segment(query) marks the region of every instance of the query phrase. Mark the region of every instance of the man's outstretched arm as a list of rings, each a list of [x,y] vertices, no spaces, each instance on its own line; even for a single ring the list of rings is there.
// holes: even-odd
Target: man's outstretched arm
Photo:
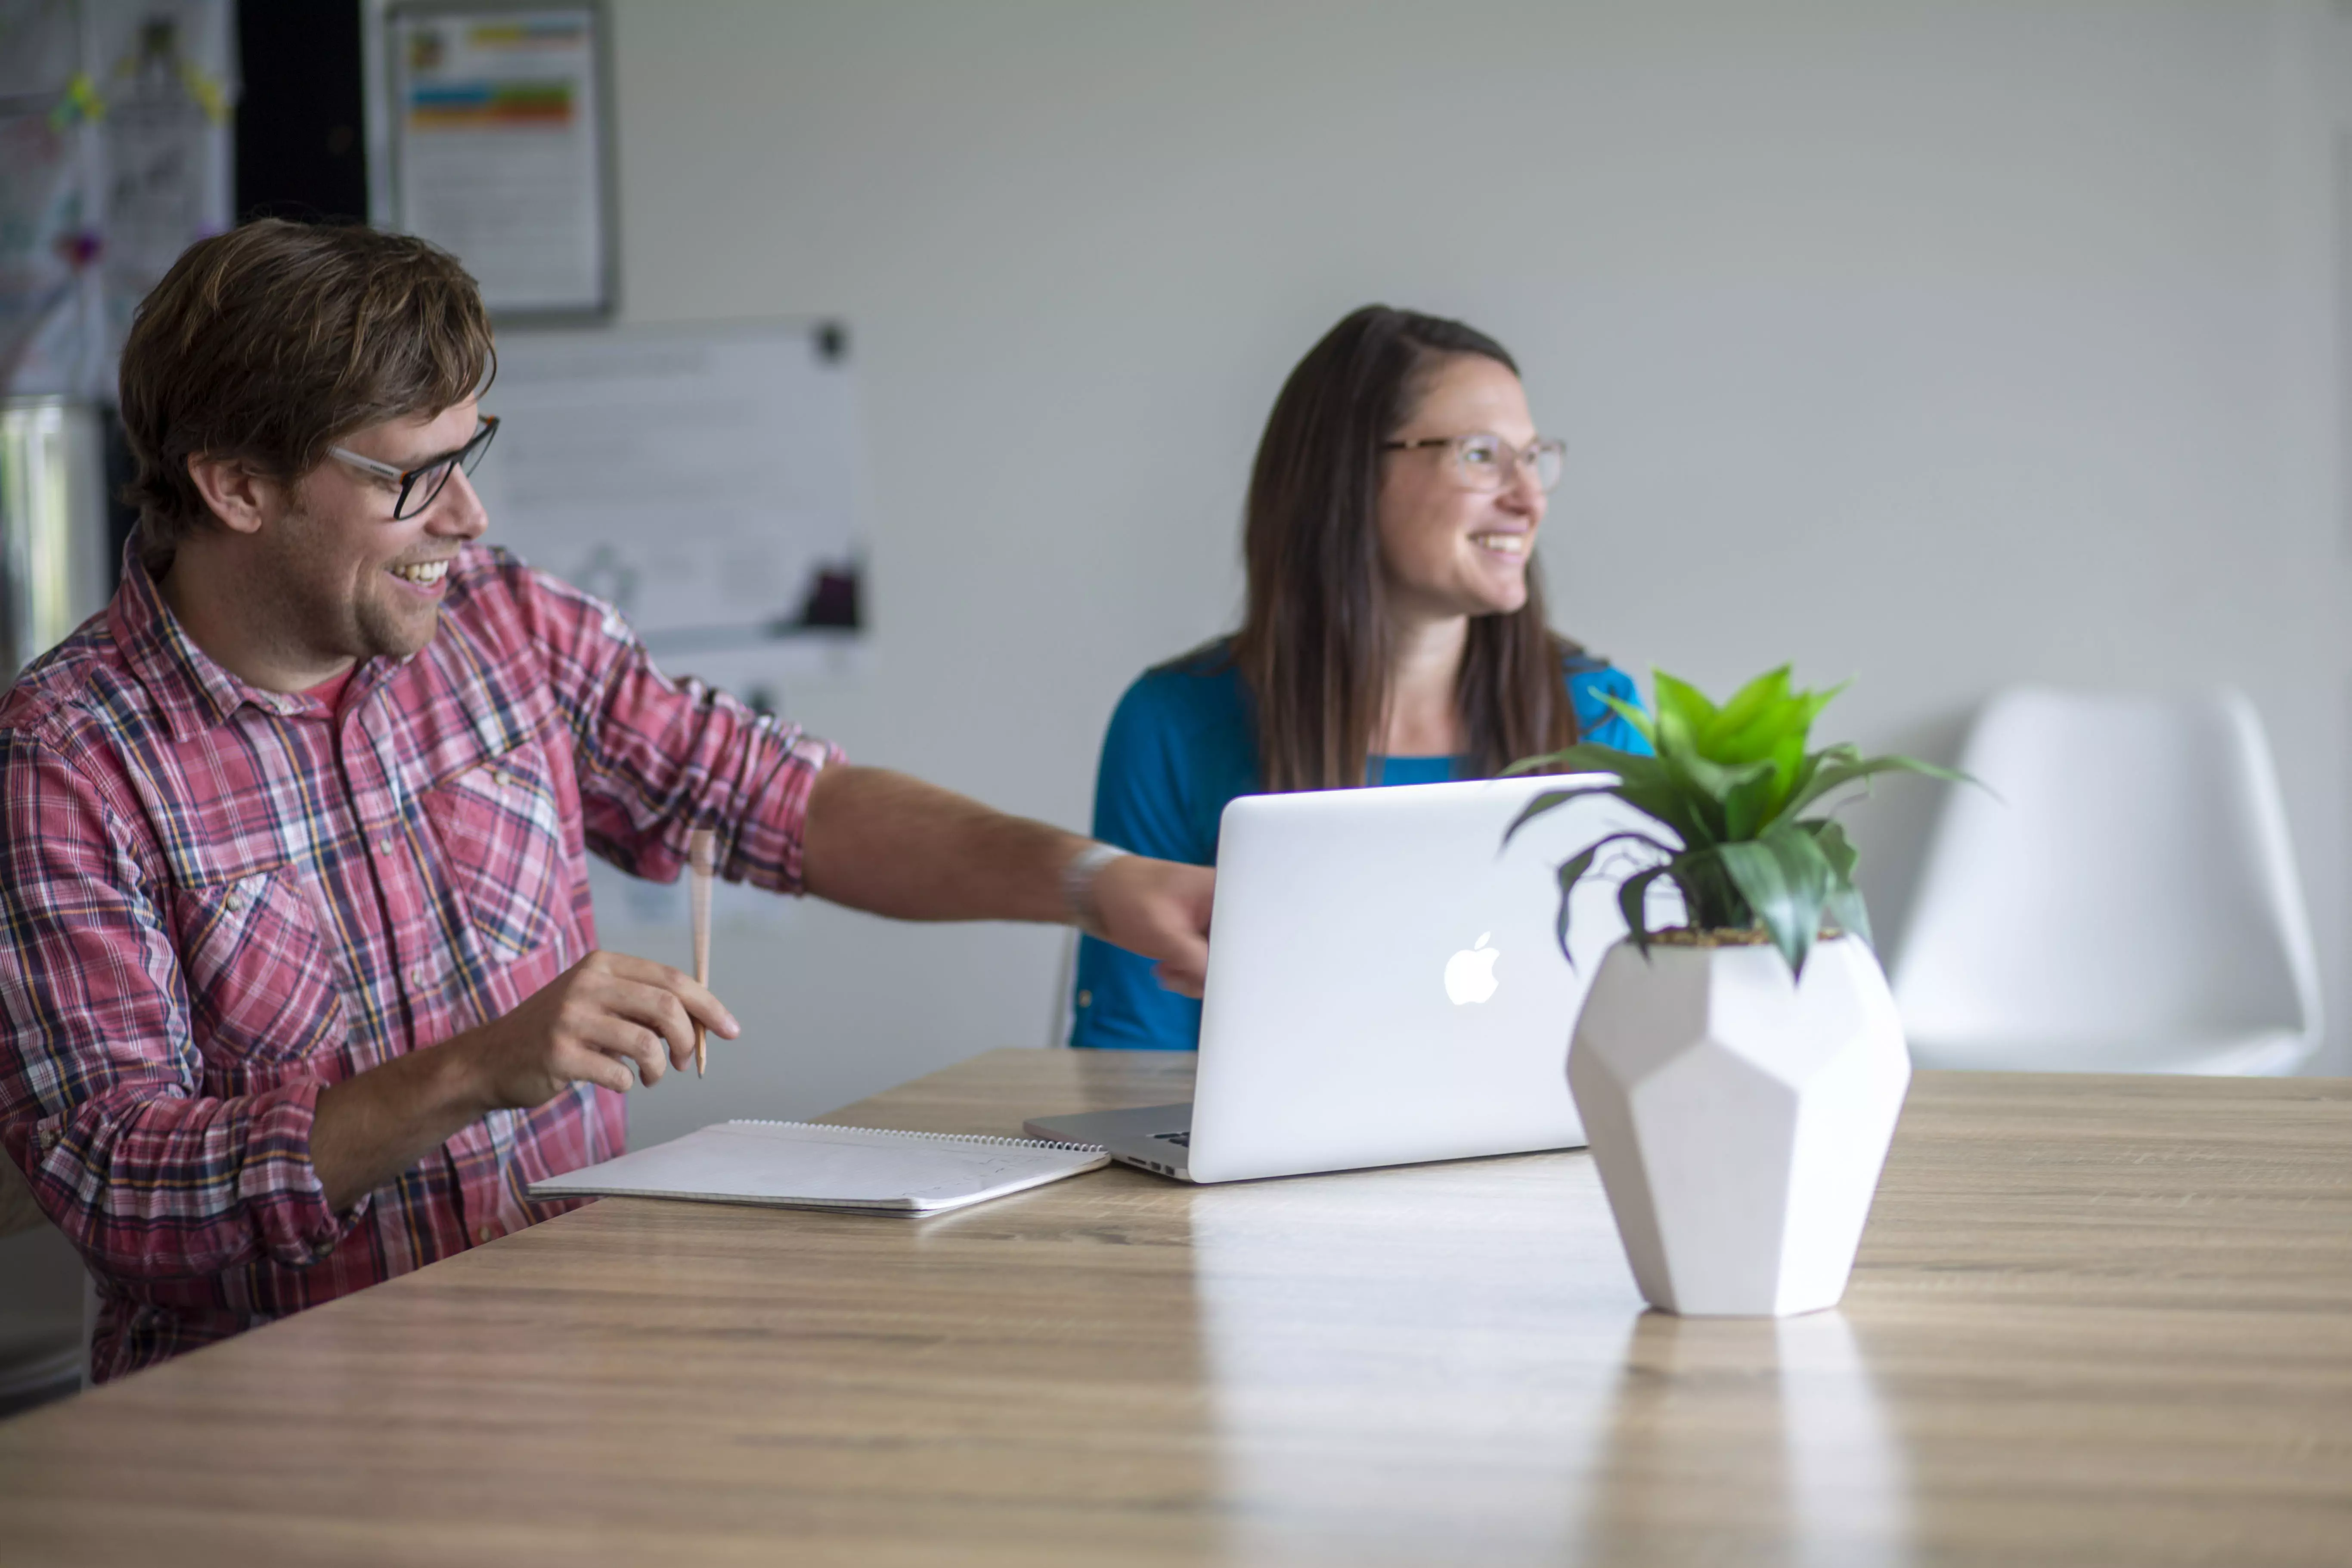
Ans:
[[[1050,826],[995,811],[964,796],[887,770],[835,764],[820,772],[809,795],[803,851],[805,889],[830,901],[892,918],[931,921],[985,920],[1066,922],[1074,916],[1066,894],[1066,873],[1090,841]],[[1214,873],[1209,868],[1129,856],[1112,861],[1095,873],[1087,902],[1098,935],[1159,962],[1161,982],[1188,994],[1199,995],[1207,963],[1207,936]]]

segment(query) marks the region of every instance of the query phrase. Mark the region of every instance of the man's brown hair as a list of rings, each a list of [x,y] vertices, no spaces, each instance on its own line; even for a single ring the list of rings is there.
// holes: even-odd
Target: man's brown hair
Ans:
[[[325,459],[328,448],[358,429],[390,419],[436,414],[483,391],[496,368],[490,325],[474,280],[453,256],[421,239],[352,226],[312,226],[265,218],[199,242],[184,253],[137,310],[121,361],[120,407],[137,469],[127,497],[139,510],[141,551],[151,571],[163,568],[181,542],[211,515],[186,468],[196,455],[236,460],[280,483],[292,483]]]

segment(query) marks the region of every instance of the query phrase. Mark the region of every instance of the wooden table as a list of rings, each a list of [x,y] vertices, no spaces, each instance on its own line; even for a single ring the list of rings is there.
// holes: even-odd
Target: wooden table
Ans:
[[[2352,1082],[1919,1074],[1843,1310],[1787,1321],[1679,1320],[1641,1310],[1587,1156],[1564,1153],[1192,1190],[1118,1168],[925,1222],[614,1199],[0,1428],[0,1563],[2352,1563]],[[847,1108],[838,1121],[1012,1133],[1024,1115],[1183,1099],[1189,1058],[1005,1050]]]

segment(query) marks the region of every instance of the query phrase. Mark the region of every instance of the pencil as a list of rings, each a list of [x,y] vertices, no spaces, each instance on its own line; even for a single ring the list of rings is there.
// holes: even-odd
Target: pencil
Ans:
[[[688,849],[693,951],[697,984],[707,986],[709,979],[709,935],[712,880],[715,868],[715,835],[710,828],[696,828],[690,833]],[[695,1054],[698,1077],[703,1076],[707,1068],[707,1029],[698,1019],[695,1026]]]

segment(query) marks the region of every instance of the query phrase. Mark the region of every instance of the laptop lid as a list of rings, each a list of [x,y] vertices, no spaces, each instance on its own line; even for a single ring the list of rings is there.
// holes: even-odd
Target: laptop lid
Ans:
[[[1571,908],[1570,965],[1557,945],[1558,865],[1612,832],[1656,826],[1614,799],[1578,799],[1539,818],[1502,848],[1503,832],[1532,798],[1569,781],[1557,776],[1245,796],[1223,812],[1189,1159],[1192,1180],[1219,1181],[1565,1147],[1586,1141],[1566,1087],[1566,1053],[1579,1007],[1604,953],[1625,931],[1610,874],[1587,878]]]

